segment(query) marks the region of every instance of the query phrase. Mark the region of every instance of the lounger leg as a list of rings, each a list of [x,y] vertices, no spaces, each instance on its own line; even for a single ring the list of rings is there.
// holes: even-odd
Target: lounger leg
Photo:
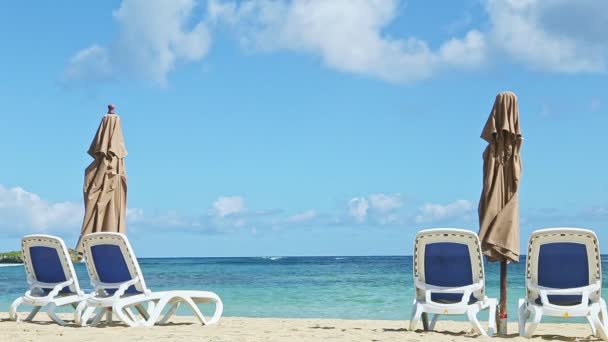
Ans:
[[[9,311],[9,317],[10,319],[18,322],[19,321],[19,317],[17,312],[18,308],[23,302],[23,298],[22,297],[18,297],[11,305]]]
[[[489,307],[489,308],[488,331],[488,333],[487,331],[488,336],[492,336],[495,334],[496,330],[496,316],[497,304],[497,300],[493,298],[489,299],[487,299]]]
[[[144,308],[142,304],[136,304],[135,307],[136,309],[139,313],[145,320],[149,319],[149,312],[151,311],[148,311]],[[153,307],[152,305],[152,309],[153,311]]]
[[[591,319],[593,324],[592,325],[593,329],[591,330],[596,330],[597,334],[596,335],[594,331],[594,335],[600,338],[605,341],[608,340],[608,337],[606,333],[605,327],[601,321],[599,316],[600,316],[601,309],[599,305],[593,305],[590,309],[590,315],[589,315]]]
[[[219,300],[215,301],[215,311],[211,319],[207,321],[207,325],[216,324],[219,320],[222,315],[223,311],[223,303],[220,298]]]
[[[49,317],[58,324],[62,326],[66,326],[66,322],[64,321],[55,313],[56,305],[55,303],[49,303],[46,308],[46,312]]]
[[[432,331],[435,329],[436,322],[437,322],[440,315],[438,314],[434,314],[430,324],[429,326],[429,330]]]
[[[130,318],[128,314],[125,313],[126,308],[121,306],[113,305],[112,310],[122,322],[126,324],[131,327],[140,326],[145,324],[139,324]]]
[[[130,308],[126,307],[123,310],[123,311],[128,317],[131,320],[137,324],[142,320],[138,320],[137,318]]]
[[[542,309],[538,308],[534,306],[528,306],[528,310],[531,311],[532,317],[533,315],[533,320],[528,326],[525,330],[524,337],[529,338],[531,338],[542,318]]]
[[[477,317],[477,313],[479,312],[479,307],[476,305],[470,305],[467,311],[467,315],[470,322],[474,330],[479,334],[485,336],[487,336],[487,334],[482,327]]]
[[[80,302],[76,308],[74,315],[74,319],[76,324],[80,326],[86,326],[88,320],[91,314],[94,310],[94,308],[92,307],[88,307],[87,304],[87,300],[84,300]]]
[[[103,318],[105,311],[106,313],[105,308],[101,308],[93,318],[90,324],[92,326],[96,326],[100,323]],[[89,317],[95,310],[94,306],[90,308],[86,309],[91,311],[90,312]]]
[[[423,312],[421,306],[415,302],[413,303],[412,310],[410,320],[409,330],[411,331],[415,331],[417,324],[420,319]]]
[[[179,306],[180,305],[180,301],[177,301],[173,303],[165,315],[164,315],[162,319],[160,319],[157,323],[161,324],[165,324],[168,320],[175,312]]]
[[[602,298],[601,297],[599,302],[600,304],[600,309],[601,321],[605,329],[608,329],[608,311],[606,303],[606,301]]]
[[[590,314],[586,316],[585,316],[591,328],[592,334],[590,335],[598,337],[597,336],[597,331],[594,320],[593,319]]]
[[[195,302],[189,297],[181,297],[183,302],[190,306],[190,307],[192,311],[202,324],[205,325],[209,324],[200,310]]]
[[[42,308],[41,306],[35,306],[30,313],[25,319],[25,321],[32,321],[37,314]]]
[[[519,299],[518,304],[518,321],[519,335],[523,337],[525,334],[526,323],[529,316],[529,312],[526,305],[526,300],[524,299]]]

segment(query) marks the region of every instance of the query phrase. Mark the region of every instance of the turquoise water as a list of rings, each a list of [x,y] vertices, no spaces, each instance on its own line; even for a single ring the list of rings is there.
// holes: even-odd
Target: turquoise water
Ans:
[[[185,258],[139,259],[147,285],[153,290],[186,289],[197,289],[213,291],[220,295],[224,303],[226,316],[257,317],[375,319],[405,320],[409,318],[410,307],[414,297],[412,277],[412,258],[408,256],[395,256],[375,257],[313,257],[233,258]],[[26,291],[26,280],[23,265],[0,267],[0,311],[7,311],[12,301]],[[508,283],[509,321],[517,320],[517,299],[525,295],[524,262],[517,264],[510,264],[508,270]],[[486,263],[486,288],[489,296],[499,298],[499,264]],[[83,263],[75,265],[82,289],[90,289],[89,280]],[[608,284],[604,282],[604,294]],[[458,319],[458,315],[450,319]]]

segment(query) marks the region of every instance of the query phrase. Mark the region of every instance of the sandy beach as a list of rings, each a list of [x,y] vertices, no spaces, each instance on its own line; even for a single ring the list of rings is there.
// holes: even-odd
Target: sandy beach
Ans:
[[[437,332],[407,331],[407,321],[372,320],[306,319],[256,318],[227,317],[222,319],[218,325],[210,326],[202,326],[189,317],[177,317],[168,325],[145,328],[130,328],[117,324],[97,328],[87,327],[83,328],[72,326],[61,327],[47,320],[44,314],[39,317],[41,321],[32,323],[26,322],[16,323],[8,320],[8,313],[0,313],[0,341],[67,341],[107,342],[128,341],[237,341],[241,342],[254,341],[398,341],[457,341],[490,340],[472,333],[469,324],[465,322],[445,321],[437,322]],[[555,324],[547,323],[539,326],[532,340],[541,341],[553,340],[566,341],[595,341],[599,339],[590,336],[590,327],[586,324]],[[529,341],[516,335],[517,324],[509,323],[509,341]]]

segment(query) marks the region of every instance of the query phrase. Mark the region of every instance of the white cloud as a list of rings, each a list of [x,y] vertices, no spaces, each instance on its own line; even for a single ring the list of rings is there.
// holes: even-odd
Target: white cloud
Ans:
[[[403,205],[399,194],[386,195],[388,194],[377,193],[362,197],[353,197],[348,203],[348,216],[357,223],[367,223],[384,225],[386,224],[398,222],[400,217],[398,211]]]
[[[126,211],[126,218],[127,222],[136,223],[136,222],[140,222],[144,220],[144,213],[143,209],[139,208],[127,208]]]
[[[463,39],[453,38],[441,45],[437,51],[432,51],[426,41],[413,37],[394,38],[383,32],[388,25],[392,23],[402,8],[400,0],[312,0],[290,1],[247,0],[240,3],[210,0],[209,5],[210,21],[227,23],[235,29],[242,44],[249,48],[262,51],[270,51],[282,49],[311,54],[320,57],[324,64],[337,70],[371,76],[391,81],[412,81],[429,78],[440,68],[454,66],[473,66],[481,64],[485,59],[486,44],[483,34],[477,31],[470,31]]]
[[[66,79],[73,81],[84,81],[102,76],[107,77],[111,74],[116,77],[121,73],[133,74],[138,77],[154,82],[160,85],[165,85],[167,76],[179,62],[193,62],[201,60],[207,53],[211,42],[211,36],[204,22],[191,23],[195,6],[195,0],[123,0],[119,8],[112,14],[119,27],[119,35],[115,41],[106,47],[95,45],[78,52],[72,58],[66,73]]]
[[[395,82],[408,82],[427,79],[446,69],[478,67],[487,61],[489,55],[506,56],[516,62],[544,71],[572,73],[585,72],[605,72],[608,67],[608,37],[603,30],[608,24],[608,2],[593,0],[483,0],[489,25],[485,28],[471,29],[462,36],[446,38],[432,49],[424,38],[386,32],[406,8],[403,0],[188,0],[123,0],[113,16],[118,28],[118,36],[106,45],[94,44],[74,54],[70,60],[64,76],[67,81],[95,81],[134,76],[166,86],[168,76],[178,65],[200,61],[207,55],[211,44],[211,29],[228,29],[246,49],[261,52],[285,50],[317,57],[325,66],[337,70]],[[467,16],[448,31],[471,24],[471,16]]]
[[[213,213],[220,217],[226,217],[232,215],[241,213],[245,211],[245,206],[243,198],[239,196],[220,196],[213,204]]]
[[[466,218],[474,208],[474,206],[472,202],[465,200],[458,200],[456,201],[445,205],[428,203],[423,205],[420,209],[420,213],[415,217],[415,221],[417,224],[441,221],[443,220],[455,218]]]
[[[482,64],[486,57],[485,39],[483,34],[475,29],[467,33],[464,39],[459,39],[453,38],[444,43],[440,48],[439,53],[440,58],[448,64],[472,67]]]
[[[568,73],[605,71],[608,60],[608,37],[604,31],[608,24],[608,1],[584,0],[575,1],[561,0],[487,0],[485,4],[491,25],[490,34],[493,44],[509,54],[515,61],[523,63],[539,70]]]
[[[355,219],[355,221],[361,223],[365,221],[367,217],[369,208],[369,202],[364,198],[355,197],[351,199],[348,203],[348,213],[351,217]]]
[[[88,48],[82,50],[78,52],[70,59],[68,67],[65,73],[65,78],[69,80],[92,81],[98,81],[107,79],[111,77],[112,69],[110,58],[106,49],[98,45],[93,45]]]
[[[72,232],[76,233],[80,231],[84,212],[83,205],[70,202],[64,202],[52,203],[42,199],[37,194],[29,192],[20,187],[6,188],[0,184],[0,231],[6,232],[35,233],[42,233],[56,231]]]
[[[373,194],[368,196],[369,202],[372,208],[384,213],[390,211],[400,208],[403,204],[399,195]]]
[[[308,222],[316,218],[317,217],[317,213],[313,210],[307,210],[307,211],[300,213],[287,217],[286,222],[289,223],[299,223]]]
[[[40,233],[63,234],[79,234],[84,216],[84,204],[67,201],[54,203],[43,199],[38,195],[19,187],[7,188],[0,184],[0,232],[8,232],[21,234]],[[126,217],[128,223],[135,223],[142,222],[144,218],[144,214],[143,209],[137,208],[127,208]]]

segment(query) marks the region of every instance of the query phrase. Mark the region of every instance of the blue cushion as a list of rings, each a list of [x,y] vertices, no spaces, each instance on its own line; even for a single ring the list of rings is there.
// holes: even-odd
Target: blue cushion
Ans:
[[[580,243],[562,242],[558,243],[550,243],[541,245],[539,249],[538,270],[538,285],[545,287],[561,289],[581,287],[589,285],[589,275],[588,258],[586,246]],[[580,304],[582,299],[580,295],[549,295],[548,297],[550,304],[561,305],[575,305]],[[540,297],[535,301],[540,304]]]
[[[96,245],[91,247],[92,256],[97,273],[101,282],[108,283],[123,283],[131,280],[132,278],[120,247],[116,245],[111,245],[103,244],[101,245]],[[141,293],[136,290],[134,284],[127,289],[126,293]],[[105,289],[108,293],[113,294],[117,289]]]
[[[67,279],[65,274],[57,251],[55,248],[43,246],[34,246],[29,247],[29,251],[31,262],[36,279],[41,282],[54,284],[63,282]],[[69,287],[66,287],[60,291],[64,293],[69,292]]]
[[[447,287],[459,287],[473,284],[473,279],[469,251],[467,245],[459,243],[443,242],[427,244],[425,248],[424,269],[425,267],[425,282],[431,285]],[[431,294],[431,300],[442,303],[453,303],[462,301],[463,294],[456,293],[452,294],[440,294]],[[472,295],[470,303],[477,301]]]

